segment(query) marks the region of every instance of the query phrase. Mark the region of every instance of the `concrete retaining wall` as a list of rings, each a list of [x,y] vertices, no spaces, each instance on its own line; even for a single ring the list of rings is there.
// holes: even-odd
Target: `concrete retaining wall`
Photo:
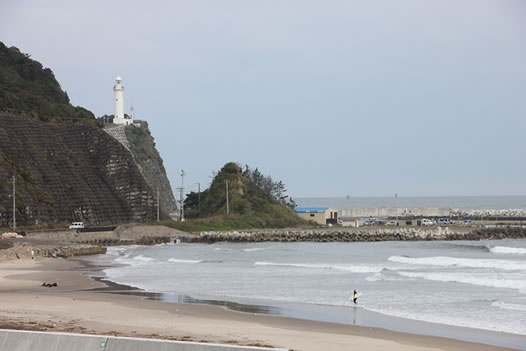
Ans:
[[[363,218],[367,218],[371,217],[376,218],[381,218],[396,217],[398,209],[398,216],[403,217],[411,216],[420,217],[446,217],[450,216],[452,212],[451,208],[401,208],[358,208],[342,209],[338,210],[339,217]]]
[[[138,351],[146,350],[153,351],[263,351],[267,350],[280,351],[289,351],[286,349],[280,349],[256,347],[250,347],[230,345],[162,340],[90,335],[62,333],[54,333],[31,331],[7,330],[0,330],[0,351],[30,351],[34,350],[43,351]]]

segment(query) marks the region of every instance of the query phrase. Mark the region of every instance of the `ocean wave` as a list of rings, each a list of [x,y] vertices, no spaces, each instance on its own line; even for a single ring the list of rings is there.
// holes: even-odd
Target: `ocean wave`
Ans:
[[[354,265],[343,265],[319,264],[313,264],[291,263],[285,263],[263,262],[255,262],[254,265],[269,266],[275,266],[294,267],[303,268],[326,269],[331,269],[341,271],[346,271],[356,273],[373,273],[382,271],[383,267],[366,266]]]
[[[490,252],[500,254],[520,254],[518,255],[526,254],[526,248],[507,247],[501,246],[490,247]]]
[[[441,245],[447,248],[451,248],[463,250],[475,251],[490,252],[490,248],[486,245],[476,244],[453,243],[451,242],[445,242]]]
[[[526,280],[503,279],[484,277],[476,277],[471,274],[461,273],[424,272],[411,272],[397,271],[399,275],[411,278],[421,278],[432,281],[455,282],[473,285],[497,288],[505,288],[521,290],[526,288]]]
[[[366,278],[367,281],[372,281],[370,282],[379,281],[395,281],[406,280],[407,278],[400,276],[396,271],[389,269],[385,268],[380,272],[378,272],[373,275]]]
[[[171,258],[167,260],[168,262],[177,263],[200,263],[204,261],[200,260],[195,260],[179,259]]]
[[[386,315],[414,320],[447,325],[496,331],[517,334],[524,334],[525,330],[520,324],[516,325],[509,323],[506,324],[496,323],[490,318],[484,319],[480,319],[470,318],[469,316],[457,315],[453,313],[447,314],[441,313],[437,310],[436,313],[425,313],[392,309],[367,306],[361,305],[364,309]]]
[[[129,253],[122,256],[117,257],[114,261],[114,262],[122,264],[124,264],[132,266],[139,266],[152,263],[157,260],[153,258],[141,255],[131,257],[130,258]]]
[[[526,312],[526,305],[520,304],[507,303],[500,301],[496,301],[491,304],[491,306],[496,307],[503,309],[510,310],[518,311],[522,311]]]
[[[248,252],[259,251],[269,249],[267,248],[249,248],[247,249],[243,249],[240,251]]]
[[[120,255],[128,249],[129,248],[124,247],[120,247],[116,246],[118,247],[111,247],[107,248],[106,254],[109,255],[118,256]]]
[[[387,259],[392,262],[416,265],[422,265],[446,267],[456,267],[479,268],[491,268],[503,270],[526,270],[526,262],[522,261],[506,260],[484,259],[459,258],[442,256],[417,258],[398,256],[392,256]]]
[[[118,246],[108,247],[106,253],[107,255],[112,256],[122,256],[127,252],[131,252],[139,246],[137,245],[130,245],[128,246]]]

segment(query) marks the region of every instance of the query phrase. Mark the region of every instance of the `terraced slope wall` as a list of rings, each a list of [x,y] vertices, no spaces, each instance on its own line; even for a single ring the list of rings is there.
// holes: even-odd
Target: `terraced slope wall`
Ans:
[[[160,208],[166,213],[176,216],[178,213],[176,202],[172,190],[161,156],[156,148],[154,139],[150,132],[147,121],[134,120],[137,125],[124,126],[124,125],[117,126],[113,125],[106,126],[104,130],[127,148],[132,154],[142,174],[147,182],[155,193],[159,188],[160,200]]]
[[[11,177],[14,173],[17,178],[16,216],[18,225],[27,225],[54,222],[83,221],[90,224],[152,221],[156,217],[155,194],[145,180],[128,150],[117,141],[97,127],[78,123],[74,124],[46,123],[0,112],[0,226],[9,226],[12,216]],[[166,218],[166,214],[161,211],[161,216]]]

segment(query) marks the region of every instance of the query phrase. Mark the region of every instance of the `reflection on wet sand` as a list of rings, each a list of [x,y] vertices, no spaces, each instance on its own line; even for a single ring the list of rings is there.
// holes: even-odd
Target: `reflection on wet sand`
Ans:
[[[144,291],[138,288],[116,283],[105,279],[101,277],[94,277],[94,279],[107,285],[108,286],[94,289],[91,291],[125,295],[141,296],[148,300],[176,303],[193,304],[201,304],[221,306],[227,309],[240,312],[251,313],[275,315],[282,315],[280,308],[272,306],[256,305],[243,304],[229,301],[214,300],[206,299],[198,299],[187,295],[150,292]]]

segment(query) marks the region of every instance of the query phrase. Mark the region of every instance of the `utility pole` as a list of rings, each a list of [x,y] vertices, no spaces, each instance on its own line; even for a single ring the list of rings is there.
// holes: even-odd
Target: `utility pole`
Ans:
[[[183,223],[185,219],[184,218],[184,177],[186,174],[184,170],[181,170],[181,176],[182,180],[181,187],[180,200],[181,198],[181,220]]]
[[[16,229],[16,179],[15,175],[12,176],[13,186],[13,196],[12,194],[13,200],[13,231],[17,230]]]
[[[399,194],[395,193],[395,198],[396,214],[396,220],[398,226],[399,224],[399,218],[398,201],[398,195]]]
[[[176,201],[178,202],[180,207],[179,206],[179,211],[180,219],[180,221],[182,217],[181,216],[182,200],[181,202],[182,198],[181,193],[182,188],[178,187],[177,189],[176,187],[176,192],[180,193],[179,194],[179,200]]]
[[[348,215],[349,219],[351,217],[350,208],[350,195],[348,195],[346,196],[347,200],[347,205]]]
[[[198,214],[200,217],[200,204],[201,200],[200,191],[200,182],[197,183],[198,187]]]
[[[160,216],[159,197],[159,186],[157,186],[157,222],[159,222]]]
[[[228,184],[228,180],[225,180],[226,186],[226,210],[228,216],[229,214],[229,193]]]

